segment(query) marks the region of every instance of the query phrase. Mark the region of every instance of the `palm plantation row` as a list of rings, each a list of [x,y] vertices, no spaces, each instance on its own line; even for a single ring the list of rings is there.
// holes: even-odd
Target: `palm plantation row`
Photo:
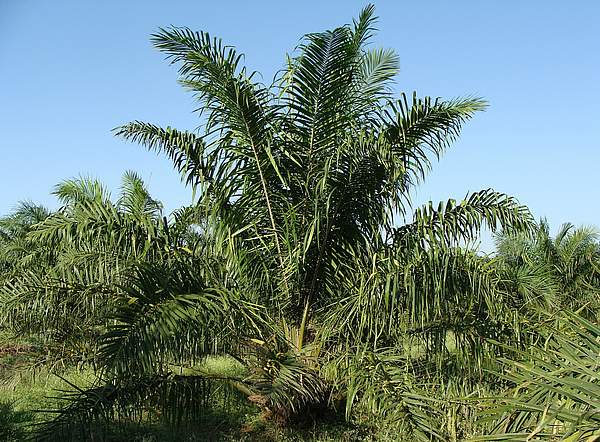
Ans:
[[[54,189],[62,208],[52,211],[26,203],[0,221],[0,325],[5,333],[35,338],[44,349],[34,363],[59,373],[71,367],[92,367],[95,377],[91,385],[75,386],[57,415],[35,430],[40,438],[94,439],[119,422],[149,420],[185,428],[218,408],[251,404],[266,422],[288,427],[332,412],[360,425],[385,428],[394,440],[555,440],[600,435],[599,339],[600,247],[595,230],[566,225],[552,238],[546,221],[535,222],[528,209],[509,196],[485,188],[461,200],[414,208],[409,197],[459,134],[463,125],[487,104],[478,98],[446,100],[392,94],[392,83],[398,72],[398,57],[393,51],[370,48],[376,18],[370,6],[350,25],[307,36],[270,87],[257,82],[236,51],[208,34],[180,28],[160,29],[152,41],[179,69],[179,82],[198,98],[203,133],[164,128],[136,120],[115,130],[116,135],[167,155],[194,193],[196,202],[167,216],[136,173],[126,172],[117,200],[95,179],[65,180]],[[481,257],[473,247],[484,225],[496,234],[497,253]],[[224,357],[233,369],[215,373],[206,369],[206,361]]]

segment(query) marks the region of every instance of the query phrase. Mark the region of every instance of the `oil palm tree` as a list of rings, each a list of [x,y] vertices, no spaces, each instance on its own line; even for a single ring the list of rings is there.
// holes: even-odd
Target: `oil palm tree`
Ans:
[[[19,260],[23,254],[31,252],[32,243],[27,240],[27,236],[33,226],[41,222],[48,217],[51,213],[48,209],[40,205],[25,201],[20,203],[12,213],[4,217],[0,218],[0,271],[3,278],[15,267],[15,261]]]
[[[352,24],[306,36],[271,86],[266,86],[242,65],[243,56],[208,33],[181,28],[161,29],[151,40],[179,69],[180,83],[197,97],[204,129],[201,134],[135,121],[116,129],[116,135],[166,154],[197,195],[198,241],[175,247],[167,240],[162,257],[131,266],[121,282],[113,321],[100,341],[98,361],[102,368],[99,385],[77,395],[77,400],[54,421],[52,428],[68,428],[71,417],[85,415],[88,420],[140,402],[160,404],[163,410],[200,410],[210,402],[209,386],[233,387],[271,414],[286,418],[326,402],[334,390],[346,396],[349,410],[362,399],[351,387],[352,375],[335,385],[327,373],[339,373],[352,364],[366,370],[362,353],[400,352],[410,335],[437,354],[446,354],[449,332],[465,355],[482,331],[481,323],[494,317],[500,304],[485,262],[460,245],[476,238],[483,223],[494,229],[527,230],[532,224],[529,212],[510,197],[489,189],[470,194],[463,200],[412,208],[410,192],[424,179],[432,165],[456,139],[463,124],[486,105],[478,98],[444,100],[403,94],[394,99],[391,88],[398,71],[398,57],[393,51],[369,48],[375,25],[374,8],[368,5]],[[197,370],[197,362],[212,354],[228,354],[248,368],[244,376],[215,378]],[[172,394],[175,386],[186,382],[198,390],[190,396]],[[438,433],[422,424],[416,433],[425,439]],[[394,401],[394,393],[382,400]]]
[[[2,273],[4,280],[0,290],[0,325],[8,332],[22,336],[38,336],[49,348],[44,357],[51,355],[54,362],[86,358],[93,354],[93,344],[113,307],[114,289],[120,282],[121,276],[133,263],[138,264],[159,257],[167,243],[165,236],[167,222],[162,216],[162,205],[150,196],[141,178],[135,172],[124,173],[119,199],[113,203],[106,188],[96,179],[82,178],[66,180],[56,186],[53,192],[63,206],[53,213],[32,204],[21,205],[17,211],[2,220],[4,236],[3,252],[11,257],[11,267]],[[177,223],[173,223],[173,231],[177,231]]]
[[[271,302],[297,324],[306,324],[317,308],[328,303],[329,292],[338,286],[335,265],[356,253],[369,255],[371,250],[396,249],[424,242],[449,245],[473,238],[484,221],[493,227],[521,228],[528,225],[527,211],[511,198],[488,189],[474,194],[457,204],[452,200],[436,209],[431,205],[418,210],[412,223],[397,228],[396,217],[409,213],[409,192],[426,174],[432,159],[440,156],[458,134],[462,124],[486,105],[479,99],[434,100],[429,98],[391,99],[391,82],[397,73],[398,58],[391,50],[373,50],[366,48],[374,27],[373,7],[366,8],[354,24],[309,36],[271,89],[252,81],[256,76],[240,66],[241,56],[206,33],[174,28],[161,31],[153,37],[155,45],[180,66],[180,82],[198,96],[207,127],[204,135],[163,128],[137,121],[117,129],[117,135],[167,153],[190,184],[198,189],[210,229],[231,231],[263,268],[270,269],[270,285],[261,288],[260,300]]]
[[[597,314],[600,291],[598,285],[598,235],[594,228],[563,224],[555,236],[551,236],[548,222],[542,218],[531,235],[516,232],[497,234],[497,255],[491,260],[499,278],[498,289],[505,292],[505,299],[518,310],[520,316],[516,324],[519,329],[519,343],[497,342],[506,350],[500,359],[501,367],[492,367],[491,372],[506,382],[507,390],[491,394],[497,398],[484,415],[485,421],[493,423],[489,435],[479,437],[474,440],[597,440],[600,435],[597,412],[598,404],[598,337]]]
[[[498,252],[496,260],[511,286],[509,290],[528,303],[541,304],[537,301],[543,300],[544,308],[576,310],[582,309],[592,316],[596,312],[600,301],[600,236],[596,229],[584,226],[578,227],[568,223],[562,225],[556,235],[552,238],[547,220],[541,219],[533,235],[512,232],[497,235],[497,246]]]

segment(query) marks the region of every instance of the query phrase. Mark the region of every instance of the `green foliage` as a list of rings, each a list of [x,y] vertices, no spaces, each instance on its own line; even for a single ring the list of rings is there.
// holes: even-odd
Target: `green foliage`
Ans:
[[[189,428],[237,410],[260,411],[260,423],[285,439],[285,427],[328,414],[343,413],[348,421],[385,428],[391,439],[456,441],[493,430],[509,434],[543,434],[539,413],[559,423],[565,435],[595,431],[595,415],[583,403],[596,400],[594,368],[583,363],[583,355],[596,352],[593,316],[597,309],[599,247],[595,231],[566,227],[552,240],[546,224],[536,226],[528,209],[513,198],[490,189],[471,193],[462,200],[413,207],[409,196],[459,135],[464,124],[487,105],[479,98],[436,99],[403,94],[394,99],[391,85],[398,71],[398,56],[391,50],[370,48],[376,20],[373,6],[367,6],[352,24],[305,36],[270,87],[256,81],[257,75],[243,67],[243,55],[207,33],[178,28],[159,29],[151,41],[179,70],[179,82],[196,96],[202,127],[193,132],[137,121],[115,128],[116,135],[167,155],[195,195],[196,203],[167,216],[136,173],[126,172],[116,201],[99,181],[83,177],[62,182],[53,191],[63,206],[54,213],[27,203],[0,221],[0,326],[7,332],[39,339],[44,352],[37,365],[67,368],[79,363],[95,374],[88,382],[69,382],[51,418],[40,426],[36,437],[82,440],[119,438],[118,431],[137,425],[142,434],[148,428]],[[497,397],[519,385],[518,400],[501,399],[512,407],[497,412],[500,420],[484,424],[475,421],[483,396]],[[558,329],[574,342],[538,325],[546,319],[539,309],[580,309],[589,320],[573,316]],[[484,226],[499,235],[497,255],[480,257],[472,246]],[[497,360],[519,368],[499,379]],[[552,383],[560,373],[560,388]]]
[[[30,412],[18,411],[14,410],[14,404],[10,402],[0,402],[0,441],[15,441],[24,440],[26,433],[24,427],[32,418]]]
[[[145,287],[118,311],[116,327],[141,326],[145,332],[106,344],[99,355],[121,354],[124,374],[160,369],[162,360],[173,362],[197,357],[207,335],[214,341],[210,351],[233,354],[249,367],[250,375],[239,387],[271,417],[285,420],[326,403],[334,388],[323,379],[322,367],[341,360],[364,363],[354,357],[357,342],[375,349],[381,344],[396,348],[410,335],[413,341],[427,349],[426,356],[441,365],[448,355],[447,334],[455,336],[454,346],[466,359],[473,353],[481,357],[481,339],[494,334],[477,325],[500,314],[490,270],[471,252],[456,247],[474,238],[485,223],[493,230],[520,231],[532,227],[530,213],[511,198],[491,190],[474,193],[459,204],[453,201],[416,210],[413,223],[398,227],[393,220],[411,210],[409,194],[458,135],[463,124],[486,105],[481,99],[444,100],[419,97],[392,99],[390,83],[398,71],[398,59],[393,51],[367,48],[375,23],[372,7],[367,7],[352,25],[307,35],[271,88],[255,82],[236,50],[206,33],[182,28],[161,29],[152,42],[179,68],[180,82],[195,94],[206,123],[203,136],[136,121],[116,129],[116,135],[165,153],[199,195],[198,207],[203,216],[202,248],[190,251],[195,258],[184,263],[202,274],[206,256],[217,254],[221,260],[209,277],[199,282],[192,298],[183,287],[162,284],[165,305],[147,297],[156,290]],[[228,308],[226,316],[205,295],[207,287],[229,304],[235,298],[240,311]],[[224,318],[251,311],[246,302],[260,307],[250,320],[237,320],[232,328]],[[211,318],[233,337],[228,345],[212,334]],[[207,313],[193,328],[201,337],[187,331],[198,308]],[[140,348],[145,361],[139,366],[133,348]],[[421,438],[438,433],[420,429]],[[138,309],[137,317],[119,316]],[[195,280],[190,272],[181,282]],[[195,350],[182,358],[180,350]],[[348,385],[336,385],[343,392]]]
[[[486,413],[500,415],[493,433],[499,435],[481,438],[487,440],[578,440],[595,440],[600,434],[600,422],[598,414],[600,407],[600,374],[598,370],[600,362],[600,327],[573,313],[566,313],[550,319],[542,326],[537,323],[532,331],[539,340],[539,344],[525,351],[517,351],[513,359],[503,358],[503,371],[499,374],[515,386],[503,397],[498,399],[494,407]]]
[[[543,305],[547,308],[558,309],[580,310],[591,318],[595,318],[600,308],[600,236],[596,229],[589,227],[576,227],[569,223],[562,225],[554,239],[550,235],[547,221],[541,220],[533,237],[515,233],[503,233],[497,237],[498,256],[497,261],[504,283],[508,290],[518,296],[515,301],[521,304]]]

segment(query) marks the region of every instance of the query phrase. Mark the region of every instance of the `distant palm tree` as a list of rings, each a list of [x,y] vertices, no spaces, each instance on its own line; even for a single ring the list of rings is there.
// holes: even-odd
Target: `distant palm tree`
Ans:
[[[135,172],[125,172],[118,201],[112,203],[109,193],[99,181],[87,178],[67,180],[56,186],[54,192],[63,206],[54,213],[29,203],[21,204],[15,212],[0,220],[2,232],[1,255],[8,263],[2,275],[4,283],[0,290],[0,326],[16,335],[38,335],[53,348],[60,350],[55,356],[59,359],[85,359],[91,354],[94,342],[115,302],[114,288],[121,281],[122,275],[133,264],[138,264],[155,258],[164,251],[166,224],[162,217],[162,205],[150,196],[141,178]]]
[[[498,416],[490,436],[483,436],[474,440],[561,440],[570,441],[587,440],[594,441],[600,439],[600,422],[598,418],[600,387],[598,314],[600,307],[600,245],[598,231],[589,227],[576,227],[571,224],[563,224],[555,236],[551,237],[548,222],[542,218],[531,235],[513,232],[497,235],[497,253],[493,261],[500,277],[499,286],[523,315],[517,324],[521,338],[520,345],[501,343],[508,352],[501,358],[502,369],[493,369],[501,379],[507,381],[510,388],[494,401],[494,407],[486,413]]]
[[[498,260],[512,284],[512,290],[520,297],[529,301],[542,300],[545,307],[573,310],[582,309],[590,314],[597,312],[600,305],[600,232],[590,227],[576,227],[569,223],[562,225],[554,238],[550,235],[549,226],[546,220],[541,219],[533,236],[513,233],[497,235]]]
[[[0,277],[6,276],[14,266],[16,261],[21,255],[31,252],[31,244],[27,239],[27,235],[33,226],[41,222],[52,213],[45,207],[28,202],[21,202],[11,214],[0,218]]]

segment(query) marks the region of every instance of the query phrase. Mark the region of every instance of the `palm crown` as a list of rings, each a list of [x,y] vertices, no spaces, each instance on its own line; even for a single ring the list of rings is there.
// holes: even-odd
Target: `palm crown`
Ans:
[[[287,307],[298,322],[302,313],[323,305],[340,286],[335,264],[354,255],[429,243],[457,244],[461,240],[475,237],[483,221],[492,227],[523,228],[530,222],[527,211],[512,199],[489,189],[473,194],[458,205],[452,200],[436,209],[430,205],[416,211],[412,224],[396,226],[397,214],[405,215],[410,209],[409,193],[430,169],[432,159],[439,157],[459,133],[462,124],[486,106],[481,99],[443,100],[402,96],[397,101],[391,97],[391,84],[398,71],[398,58],[392,50],[367,49],[375,24],[372,7],[365,8],[353,25],[308,35],[271,88],[254,82],[255,76],[241,66],[242,57],[237,52],[206,33],[177,28],[165,29],[153,36],[154,45],[179,66],[180,82],[197,96],[206,123],[204,136],[136,121],[117,129],[117,134],[168,154],[189,184],[199,189],[200,199],[211,232],[227,230],[238,247],[249,253],[257,265],[269,272],[269,283],[258,295],[261,302],[276,298],[276,308]]]

